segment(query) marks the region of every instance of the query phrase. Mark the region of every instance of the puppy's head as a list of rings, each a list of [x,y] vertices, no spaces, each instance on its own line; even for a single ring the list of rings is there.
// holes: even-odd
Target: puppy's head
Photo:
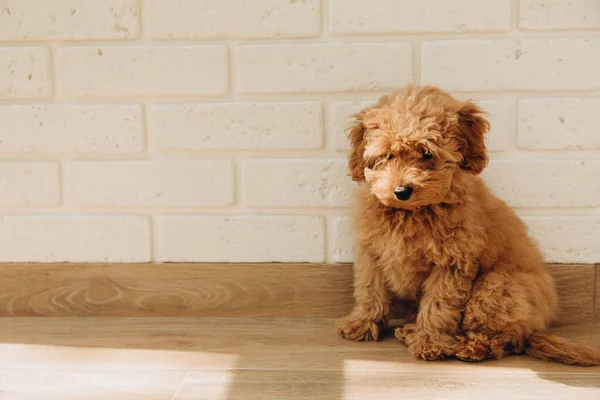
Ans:
[[[349,160],[349,166],[353,181],[369,183],[373,194],[386,206],[405,209],[411,209],[443,202],[451,189],[453,179],[461,173],[480,174],[489,162],[483,136],[489,129],[489,122],[480,116],[483,111],[472,102],[459,101],[440,89],[429,86],[410,86],[403,91],[382,97],[377,104],[358,113],[349,133],[352,148]]]

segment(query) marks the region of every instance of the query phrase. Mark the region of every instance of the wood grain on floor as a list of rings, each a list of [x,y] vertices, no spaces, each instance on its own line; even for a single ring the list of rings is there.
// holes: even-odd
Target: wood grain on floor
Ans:
[[[71,264],[0,264],[0,316],[127,316],[256,317],[337,318],[347,313],[352,306],[352,269],[350,265],[294,264],[122,264],[108,265]],[[566,323],[592,321],[594,313],[594,267],[583,265],[549,265],[549,270],[556,279],[561,308],[560,321]]]
[[[352,270],[348,265],[260,264],[119,264],[111,265],[72,264],[0,264],[0,316],[67,316],[74,315],[97,316],[191,316],[216,317],[336,317],[345,313],[352,304]]]
[[[333,320],[278,319],[148,318],[8,318],[0,318],[0,400],[7,400],[76,400],[97,399],[150,400],[325,399],[329,400],[380,399],[451,399],[596,400],[600,398],[600,368],[583,368],[543,362],[523,356],[514,356],[504,360],[473,364],[456,361],[426,362],[413,359],[402,345],[389,335],[378,343],[354,343],[336,337]],[[558,327],[554,331],[575,341],[600,346],[600,325],[586,324]]]
[[[593,321],[594,315],[595,265],[558,265],[549,267],[555,280],[557,292],[559,293],[560,319],[564,323],[569,323],[581,321]]]

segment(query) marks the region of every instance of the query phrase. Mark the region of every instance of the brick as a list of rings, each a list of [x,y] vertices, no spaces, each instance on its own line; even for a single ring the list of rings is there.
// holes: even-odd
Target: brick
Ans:
[[[323,262],[325,258],[325,247],[324,222],[322,217],[306,216],[251,216],[247,217],[233,216],[169,216],[161,217],[158,222],[158,258],[162,262]]]
[[[350,219],[347,217],[336,217],[333,221],[333,241],[334,248],[333,261],[337,263],[350,263],[354,261],[354,255],[351,235],[350,226]]]
[[[47,97],[50,93],[50,67],[49,54],[46,49],[38,47],[0,47],[0,99],[43,97]]]
[[[39,40],[58,39],[71,40],[120,39],[135,38],[139,36],[138,10],[138,0],[51,0],[4,0],[1,5],[0,14],[0,40]]]
[[[485,111],[489,114],[485,115],[492,127],[486,136],[486,145],[489,152],[499,152],[507,150],[509,147],[509,134],[511,129],[510,104],[508,101],[477,101],[476,103]]]
[[[376,99],[371,100],[351,101],[336,102],[332,104],[332,116],[331,118],[333,126],[333,142],[336,149],[341,150],[346,150],[350,149],[350,143],[347,134],[347,130],[353,120],[350,115],[358,112],[364,108],[374,104]]]
[[[519,102],[518,132],[518,148],[533,149],[600,149],[600,98],[553,98],[551,99],[527,99]]]
[[[542,30],[579,29],[596,29],[600,28],[600,6],[597,0],[572,0],[568,1],[558,0],[520,0],[519,19],[519,29]]]
[[[321,104],[316,102],[296,103],[279,103],[182,104],[154,105],[148,109],[149,124],[149,134],[154,148],[161,151],[179,150],[236,149],[317,149],[323,146],[323,120]]]
[[[317,44],[297,44],[251,45],[239,46],[237,50],[238,78],[239,90],[243,93],[274,93],[364,91],[388,90],[412,82],[412,45],[408,43],[393,43]]]
[[[142,216],[53,216],[32,215],[28,216],[0,216],[0,243],[3,243],[3,250],[0,254],[0,262],[146,262],[151,260],[150,239],[150,226],[148,217]]]
[[[348,176],[346,160],[251,160],[243,163],[243,190],[245,204],[249,206],[264,207],[345,207],[349,205],[353,187],[352,182]]]
[[[47,206],[57,206],[60,202],[60,189],[59,166],[57,162],[36,162],[14,161],[4,161],[0,163],[0,198],[0,206],[38,206],[42,207]]]
[[[233,183],[233,167],[231,162],[226,160],[215,160],[193,161],[179,160],[175,161],[78,161],[70,163],[67,170],[69,197],[70,201],[77,206],[166,207],[175,207],[226,206],[234,202]]]
[[[349,34],[381,34],[437,32],[491,32],[506,31],[510,29],[510,16],[511,0],[495,0],[482,2],[478,0],[459,0],[444,2],[433,0],[330,0],[330,24],[332,33]]]
[[[600,89],[600,76],[597,72],[600,68],[600,38],[584,39],[511,40],[507,39],[493,40],[467,40],[424,42],[422,52],[422,79],[424,83],[440,86],[447,90],[456,90],[473,92],[482,91],[540,91],[575,90],[587,91]]]
[[[228,64],[227,47],[218,45],[208,46],[117,46],[63,47],[58,49],[56,57],[57,71],[57,89],[61,95],[75,97],[93,97],[97,98],[139,96],[209,96],[222,95],[228,91]]]
[[[0,152],[5,153],[120,153],[139,152],[143,150],[143,136],[141,107],[137,105],[17,105],[13,106],[0,106]]]
[[[557,207],[562,208],[595,207],[600,206],[600,162],[596,161],[577,160],[561,161],[504,161],[492,162],[484,174],[485,178],[496,194],[514,207],[523,208],[542,208]]]
[[[596,263],[600,258],[600,217],[596,216],[527,216],[523,218],[529,227],[530,233],[538,242],[548,262],[553,263]]]
[[[221,0],[183,0],[177,1],[151,0],[144,0],[144,22],[145,32],[149,37],[161,39],[212,39],[235,38],[285,38],[314,37],[320,35],[320,0],[293,1],[285,0],[255,0],[251,2],[237,1],[225,2]]]

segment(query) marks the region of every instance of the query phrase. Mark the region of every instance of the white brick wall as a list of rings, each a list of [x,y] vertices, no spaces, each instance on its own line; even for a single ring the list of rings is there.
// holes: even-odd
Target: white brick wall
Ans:
[[[600,149],[600,98],[562,98],[526,99],[519,101],[518,108],[519,112],[518,121],[518,147],[526,149],[555,149],[559,150],[576,149]]]
[[[60,205],[60,188],[59,166],[57,162],[1,161],[0,167],[0,206],[5,207],[17,207],[40,206],[44,207]]]
[[[528,224],[531,234],[536,237],[547,257],[554,262],[569,263],[596,263],[598,259],[597,253],[598,241],[598,237],[597,233],[600,228],[600,217],[579,216],[559,217],[542,216],[531,217],[525,217],[525,222]]]
[[[283,160],[255,160],[243,162],[243,178],[242,182],[244,203],[249,206],[257,207],[349,207],[350,199],[353,185],[347,176],[347,162],[343,160],[299,160],[285,159]]]
[[[50,92],[50,61],[48,49],[39,47],[15,47],[0,47],[0,99],[36,98],[43,98],[48,96]]]
[[[314,262],[321,262],[325,261],[324,236],[325,225],[323,218],[310,216],[203,216],[181,215],[160,218],[158,222],[159,233],[158,242],[158,261],[242,262],[295,262],[299,261]],[[289,243],[299,244],[294,246]]]
[[[347,263],[352,262],[354,257],[352,245],[350,225],[350,218],[346,216],[342,217],[335,217],[333,220],[333,239],[334,243],[333,254],[333,261],[337,263]]]
[[[363,91],[388,90],[402,83],[412,80],[412,46],[407,43],[393,43],[312,44],[258,45],[240,46],[237,50],[238,63],[238,84],[241,93],[282,93]]]
[[[589,161],[529,160],[508,160],[490,163],[489,168],[483,173],[492,189],[512,206],[519,208],[554,208],[571,209],[592,207],[596,208],[600,207],[600,160]]]
[[[441,33],[460,32],[486,32],[507,31],[510,27],[511,0],[490,0],[482,1],[478,0],[428,1],[400,0],[330,0],[330,21],[332,33],[349,34],[416,33],[437,32]]]
[[[569,1],[559,0],[521,0],[519,11],[519,28],[526,30],[557,30],[600,29],[600,5],[597,0],[573,0]]]
[[[320,33],[320,0],[287,1],[283,0],[228,0],[142,0],[144,11],[144,23],[148,37],[160,39],[215,39],[238,38],[247,39],[317,37]]]
[[[155,161],[70,161],[65,177],[69,185],[67,191],[68,197],[74,206],[85,207],[185,207],[227,206],[232,205],[234,196],[233,181],[233,170],[231,162],[227,160],[207,160],[201,161],[181,160]]]
[[[3,153],[63,153],[67,154],[82,153],[137,153],[143,150],[144,139],[142,109],[141,105],[69,105],[46,104],[42,105],[16,105],[0,106],[0,148]]]
[[[103,46],[74,46],[58,48],[56,54],[56,77],[57,95],[69,98],[119,98],[150,96],[158,97],[175,96],[213,96],[225,94],[228,89],[228,71],[227,50],[226,46],[191,46],[187,45],[175,46],[166,45],[144,46]]]
[[[75,40],[120,39],[137,38],[139,34],[139,26],[138,21],[139,9],[137,0],[41,0],[3,0],[0,5],[2,9],[0,13],[0,40],[43,40],[54,39]]]
[[[381,94],[410,82],[436,84],[463,98],[473,98],[488,112],[493,127],[487,139],[493,161],[485,175],[494,190],[522,214],[550,262],[600,262],[600,4],[597,0],[419,0],[172,0],[0,0],[0,262],[16,261],[131,262],[197,261],[202,262],[351,262],[353,258],[348,211],[353,186],[346,169],[348,115],[375,101]]]
[[[295,103],[291,102],[270,102],[271,103],[179,104],[155,105],[148,107],[148,133],[154,149],[160,152],[222,149],[248,150],[259,149],[270,150],[291,149],[320,149],[323,143],[323,126],[322,105],[318,102]]]
[[[147,262],[151,260],[150,245],[150,226],[148,217],[140,216],[91,215],[85,216],[51,216],[31,214],[26,216],[20,215],[0,216],[0,241],[2,248],[0,255],[0,262],[53,262],[58,260],[73,262]]]
[[[600,38],[574,39],[531,39],[447,40],[428,42],[423,45],[423,83],[438,85],[450,90],[474,92],[489,91],[495,92],[510,91],[600,91]]]

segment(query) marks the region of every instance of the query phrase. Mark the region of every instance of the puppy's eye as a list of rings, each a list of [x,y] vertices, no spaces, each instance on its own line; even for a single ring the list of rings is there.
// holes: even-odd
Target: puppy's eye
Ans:
[[[426,152],[425,151],[422,155],[422,159],[424,160],[428,160],[432,158],[433,157],[432,153]]]
[[[394,157],[394,155],[392,154],[388,154],[386,158],[388,160],[392,160]]]

